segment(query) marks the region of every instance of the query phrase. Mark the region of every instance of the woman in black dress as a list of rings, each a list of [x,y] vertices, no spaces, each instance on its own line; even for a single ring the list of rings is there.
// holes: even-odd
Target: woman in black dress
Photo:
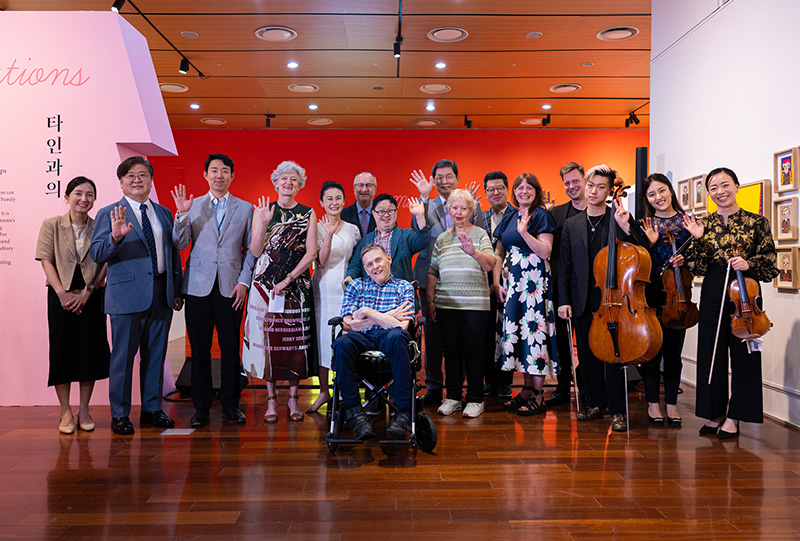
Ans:
[[[108,378],[110,353],[106,330],[106,319],[102,304],[106,266],[98,267],[88,255],[95,220],[87,215],[95,203],[96,187],[92,181],[84,177],[76,177],[67,184],[64,195],[70,212],[44,220],[40,229],[35,258],[41,262],[47,281],[48,290],[49,368],[48,386],[54,386],[61,408],[59,431],[65,434],[74,433],[76,424],[70,405],[71,382],[80,382],[80,399],[77,417],[77,425],[81,430],[90,431],[96,427],[89,413],[89,404],[95,381]]]

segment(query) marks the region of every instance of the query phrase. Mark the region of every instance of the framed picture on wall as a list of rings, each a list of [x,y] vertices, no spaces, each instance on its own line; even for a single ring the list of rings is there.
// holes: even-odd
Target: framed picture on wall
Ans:
[[[685,179],[677,182],[677,195],[680,203],[684,210],[688,210],[693,208],[693,200],[691,191],[692,185],[691,179]]]
[[[777,261],[779,272],[778,277],[774,279],[773,283],[774,287],[781,289],[790,289],[794,290],[798,289],[800,282],[798,278],[798,259],[800,252],[800,248],[794,247],[793,248],[777,249]]]
[[[796,190],[800,185],[798,181],[798,172],[797,168],[800,167],[799,152],[798,147],[789,149],[774,153],[774,189],[776,193],[781,193],[787,191]]]
[[[692,177],[691,182],[692,186],[691,191],[693,195],[693,204],[692,208],[697,209],[704,209],[706,205],[705,175],[701,175]]]
[[[773,232],[775,239],[779,241],[790,240],[798,240],[798,202],[796,197],[789,197],[775,200],[773,204]]]
[[[738,205],[743,209],[763,216],[771,221],[771,191],[769,178],[742,185],[740,185],[736,198]],[[707,210],[709,214],[714,212],[717,208],[711,197],[708,197],[708,203]]]

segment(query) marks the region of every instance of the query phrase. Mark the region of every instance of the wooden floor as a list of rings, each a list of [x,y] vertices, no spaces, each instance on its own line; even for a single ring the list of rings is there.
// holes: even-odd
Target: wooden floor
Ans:
[[[496,398],[487,401],[488,412],[476,420],[434,416],[440,435],[434,455],[371,442],[329,454],[324,443],[324,415],[311,415],[299,424],[286,420],[286,390],[279,391],[280,423],[264,426],[264,391],[244,391],[247,425],[225,424],[215,408],[211,425],[184,435],[164,435],[160,429],[138,429],[134,437],[113,436],[109,429],[110,416],[105,406],[92,409],[98,430],[64,437],[57,432],[57,407],[0,408],[0,538],[253,539],[380,539],[394,538],[571,540],[576,539],[800,539],[800,433],[770,421],[762,425],[744,425],[739,440],[724,442],[696,435],[701,422],[693,416],[694,391],[687,386],[679,401],[684,418],[683,429],[648,425],[641,393],[630,392],[632,427],[629,440],[624,433],[610,433],[608,420],[580,423],[566,405],[540,416],[526,419],[503,412]],[[193,411],[191,405],[170,403],[164,407],[186,429]],[[301,391],[304,406],[313,400],[313,391]]]

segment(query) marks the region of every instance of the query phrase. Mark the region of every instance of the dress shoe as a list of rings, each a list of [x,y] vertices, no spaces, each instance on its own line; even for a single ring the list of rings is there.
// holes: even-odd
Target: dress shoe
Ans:
[[[129,417],[125,416],[126,417],[112,418],[111,427],[112,431],[116,434],[121,435],[134,435],[134,429],[133,425],[130,421]]]
[[[435,390],[431,389],[426,392],[422,397],[423,404],[426,405],[438,404],[442,402],[443,394],[441,389]]]
[[[623,414],[616,414],[612,416],[612,423],[611,427],[612,431],[619,432],[627,432],[627,417]]]
[[[545,402],[546,406],[550,407],[570,402],[570,395],[568,391],[566,392],[557,389],[552,394]]]
[[[651,424],[654,424],[659,426],[663,426],[665,422],[665,421],[664,417],[651,417],[648,413],[647,415],[648,419]]]
[[[497,387],[497,396],[501,399],[507,399],[511,398],[513,394],[511,384],[499,384]]]
[[[700,428],[699,433],[701,435],[709,435],[716,434],[719,430],[721,425],[715,426],[714,427],[706,425],[704,425]]]
[[[175,426],[174,420],[168,417],[162,410],[151,412],[141,412],[140,417],[140,425],[147,424],[161,428],[171,428]]]
[[[79,416],[77,418],[77,425],[80,430],[90,432],[95,430],[95,423],[91,417],[88,418],[88,422]]]
[[[410,414],[407,412],[398,412],[392,418],[387,427],[387,433],[394,439],[405,439],[407,430],[410,430],[411,424]]]
[[[60,421],[59,428],[59,432],[63,434],[73,434],[75,430],[75,423],[71,413],[70,413],[68,421],[65,424],[64,419],[64,415],[61,416]]]
[[[483,387],[483,394],[484,396],[488,396],[492,395],[495,391],[495,387],[494,385],[490,383],[486,383]]]
[[[207,409],[202,411],[199,410],[195,412],[190,421],[190,426],[193,428],[197,428],[203,426],[208,425],[210,421],[209,413]]]
[[[717,434],[720,440],[733,439],[740,435],[740,428],[737,423],[736,432],[729,432],[722,429],[720,424],[720,428]]]
[[[591,407],[582,412],[579,412],[576,417],[578,421],[591,421],[603,418],[604,414],[604,410],[598,407]]]
[[[667,416],[667,422],[670,426],[677,427],[681,427],[682,425],[682,418],[680,417],[671,417]]]
[[[355,439],[361,441],[362,441],[376,437],[373,428],[369,419],[361,407],[360,406],[351,410],[351,414],[352,416],[350,420],[353,430]]]
[[[222,414],[223,418],[233,423],[242,424],[246,422],[246,418],[244,414],[237,408],[237,409],[225,411],[224,409]]]
[[[385,414],[385,403],[377,397],[369,403],[365,411],[366,415],[371,417],[375,417],[380,416]]]

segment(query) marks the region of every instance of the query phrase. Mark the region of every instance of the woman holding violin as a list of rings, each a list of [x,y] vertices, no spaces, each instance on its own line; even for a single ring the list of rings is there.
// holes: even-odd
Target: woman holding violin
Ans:
[[[624,222],[619,225],[626,233],[630,232],[634,239],[649,250],[652,262],[650,280],[645,289],[648,306],[660,308],[659,319],[661,323],[663,336],[662,347],[653,359],[641,365],[640,372],[643,378],[650,422],[662,426],[665,422],[660,405],[659,395],[661,362],[663,357],[663,372],[667,422],[672,426],[681,426],[682,420],[677,407],[677,397],[681,379],[682,363],[681,354],[685,337],[685,329],[696,324],[698,320],[697,306],[691,302],[692,274],[685,268],[692,265],[683,254],[691,252],[692,231],[702,235],[701,223],[686,215],[668,178],[661,173],[649,175],[643,182],[645,217],[633,223],[633,227]]]
[[[736,174],[728,168],[716,168],[708,174],[705,181],[707,192],[718,208],[699,225],[693,227],[695,272],[705,278],[701,289],[700,320],[698,331],[696,416],[709,420],[700,430],[701,435],[717,434],[721,440],[739,436],[739,421],[763,423],[761,356],[759,351],[749,351],[748,343],[740,337],[756,338],[768,330],[770,325],[759,305],[759,289],[756,281],[768,282],[778,275],[775,247],[768,220],[762,216],[740,209],[735,198],[740,186]],[[728,386],[728,358],[730,358],[731,381],[730,394]],[[745,291],[739,291],[740,283]],[[732,302],[723,302],[729,297]]]

